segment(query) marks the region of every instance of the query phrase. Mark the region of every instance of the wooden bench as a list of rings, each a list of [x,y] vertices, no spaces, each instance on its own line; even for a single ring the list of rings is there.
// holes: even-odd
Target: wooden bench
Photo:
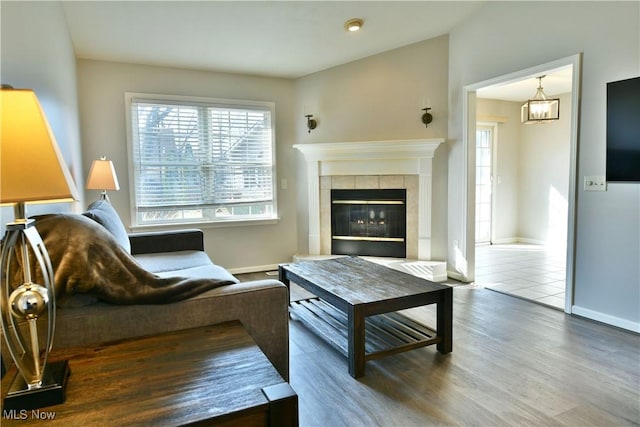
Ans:
[[[293,426],[298,425],[298,405],[297,396],[289,384],[285,382],[239,322],[230,322],[220,324],[94,346],[71,348],[53,352],[51,359],[68,359],[71,372],[68,382],[65,403],[32,411],[2,411],[2,426],[40,424],[43,416],[47,418],[47,425],[82,426],[124,425],[131,426],[174,426],[192,424],[202,425]],[[2,390],[6,391],[16,371],[13,366],[2,381]]]

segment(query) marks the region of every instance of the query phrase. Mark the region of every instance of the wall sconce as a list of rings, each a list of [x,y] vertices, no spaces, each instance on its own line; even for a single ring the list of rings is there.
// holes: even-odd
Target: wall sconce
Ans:
[[[421,119],[423,124],[425,124],[425,127],[429,127],[427,126],[432,122],[433,118],[432,114],[429,113],[430,107],[429,107],[421,109],[426,112],[423,114]]]
[[[309,133],[317,127],[317,121],[311,117],[313,117],[313,115],[305,115],[306,119],[307,117],[307,123],[308,133]]]

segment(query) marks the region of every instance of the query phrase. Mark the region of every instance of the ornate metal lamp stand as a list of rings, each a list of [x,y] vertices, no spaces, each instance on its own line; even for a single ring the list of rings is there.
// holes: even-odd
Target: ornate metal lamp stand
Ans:
[[[8,224],[6,234],[3,240],[1,260],[2,282],[0,298],[2,309],[2,329],[8,349],[19,371],[8,391],[3,404],[3,409],[32,409],[62,403],[65,398],[65,386],[69,373],[68,362],[46,363],[52,346],[55,326],[55,294],[52,267],[46,248],[32,220],[25,219],[24,203],[19,203],[16,207],[16,221]],[[33,282],[34,266],[42,272],[43,284]],[[19,282],[21,277],[22,284],[16,286]]]

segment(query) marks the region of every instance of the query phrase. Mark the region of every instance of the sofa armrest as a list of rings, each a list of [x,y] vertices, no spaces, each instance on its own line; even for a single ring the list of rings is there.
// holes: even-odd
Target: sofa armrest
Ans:
[[[196,229],[179,230],[154,232],[129,233],[129,238],[131,245],[131,251],[132,255],[190,250],[204,251],[204,238],[202,230]]]
[[[116,305],[99,302],[95,304],[76,308],[65,308],[56,311],[56,334],[54,348],[63,348],[89,345],[158,334],[235,320],[239,320],[285,380],[289,381],[289,328],[288,321],[289,289],[281,282],[271,279],[266,279],[221,286],[189,299],[169,304],[147,305]],[[10,357],[6,351],[6,346],[2,346],[3,358]]]

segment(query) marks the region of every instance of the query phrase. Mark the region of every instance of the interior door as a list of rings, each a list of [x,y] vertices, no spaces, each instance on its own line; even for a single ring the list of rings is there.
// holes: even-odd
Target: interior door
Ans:
[[[493,183],[493,131],[492,127],[478,125],[476,129],[476,244],[485,243],[491,243],[492,229],[492,205]]]

